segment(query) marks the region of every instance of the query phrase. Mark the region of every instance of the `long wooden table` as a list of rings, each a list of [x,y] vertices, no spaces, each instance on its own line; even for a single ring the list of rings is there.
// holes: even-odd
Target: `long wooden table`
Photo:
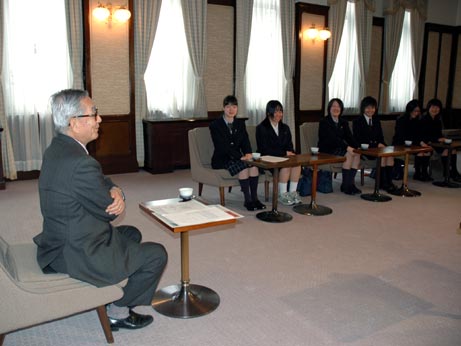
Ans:
[[[442,181],[436,181],[432,184],[441,187],[456,188],[460,188],[461,186],[461,185],[455,182],[452,182],[450,178],[450,161],[451,150],[453,149],[460,148],[461,146],[461,141],[452,141],[452,143],[431,143],[430,145],[434,148],[438,148],[447,149],[449,153],[445,164],[444,171],[444,180]]]
[[[233,224],[239,215],[234,214],[232,219],[197,224],[185,226],[176,226],[155,213],[152,209],[158,206],[171,205],[179,203],[184,203],[178,198],[139,203],[139,207],[151,217],[165,228],[174,233],[180,233],[181,241],[181,281],[179,285],[172,285],[161,289],[156,292],[152,305],[155,310],[164,315],[177,318],[187,318],[196,317],[210,313],[217,308],[220,302],[219,294],[209,288],[199,285],[190,283],[189,268],[189,231],[227,224]],[[230,209],[228,212],[232,215]],[[200,203],[200,201],[194,200]]]
[[[376,157],[376,170],[374,191],[370,194],[362,194],[361,197],[366,200],[376,202],[384,202],[392,200],[390,196],[380,193],[379,188],[380,185],[381,157],[392,157],[405,156],[405,163],[403,183],[401,188],[395,192],[396,195],[408,197],[412,197],[421,195],[420,193],[414,190],[410,190],[408,187],[408,175],[409,155],[424,152],[429,152],[433,150],[429,147],[409,146],[395,145],[397,146],[390,146],[381,148],[355,149],[354,151],[362,155],[366,155]]]
[[[328,164],[343,162],[346,161],[344,157],[320,153],[316,155],[306,154],[295,155],[287,157],[287,160],[279,162],[269,162],[262,159],[244,161],[249,164],[264,169],[273,169],[273,183],[272,206],[272,210],[260,212],[256,216],[263,221],[276,223],[290,221],[293,217],[289,214],[284,212],[278,211],[278,192],[279,172],[280,168],[302,166],[312,166],[313,170],[312,184],[311,203],[307,205],[298,205],[293,208],[295,212],[310,215],[325,215],[332,212],[330,208],[319,205],[316,202],[317,176],[318,166]]]

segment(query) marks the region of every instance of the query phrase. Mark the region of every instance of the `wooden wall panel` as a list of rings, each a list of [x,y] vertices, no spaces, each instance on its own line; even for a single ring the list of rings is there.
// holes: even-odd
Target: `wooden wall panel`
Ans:
[[[207,65],[204,78],[208,111],[222,111],[222,101],[225,96],[233,93],[234,57],[234,7],[208,4],[207,23],[207,28],[208,32],[207,39]]]
[[[372,38],[370,62],[369,71],[369,76],[367,86],[367,95],[373,96],[376,100],[380,100],[380,87],[381,77],[382,57],[382,53],[383,35],[384,27],[382,26],[373,25],[372,30]]]
[[[132,172],[139,170],[136,155],[135,125],[134,112],[134,59],[133,18],[125,23],[118,22],[114,19],[101,22],[92,16],[92,10],[99,5],[97,0],[84,0],[85,39],[86,43],[85,55],[86,81],[85,87],[89,92],[99,110],[102,120],[99,137],[96,141],[89,143],[88,147],[89,151],[101,164],[105,174]],[[129,10],[133,13],[133,2],[114,0],[112,6],[128,5]]]
[[[428,36],[428,40],[427,57],[425,69],[425,75],[424,96],[423,103],[424,105],[431,99],[436,96],[436,90],[437,70],[439,38],[439,34],[435,32],[430,32]]]
[[[458,52],[456,60],[456,65],[454,81],[453,93],[452,106],[454,108],[461,109],[461,35],[458,34],[458,45],[457,50]]]
[[[299,110],[317,110],[322,109],[323,84],[324,60],[324,41],[314,41],[302,38],[301,43],[300,83],[299,106]],[[325,16],[307,13],[302,13],[301,32],[303,32],[314,24],[318,27],[323,27],[325,19]]]
[[[452,39],[452,34],[442,34],[441,41],[440,53],[439,70],[439,74],[437,86],[437,98],[439,98],[445,106],[447,101],[448,88],[449,84],[449,74],[451,53]]]

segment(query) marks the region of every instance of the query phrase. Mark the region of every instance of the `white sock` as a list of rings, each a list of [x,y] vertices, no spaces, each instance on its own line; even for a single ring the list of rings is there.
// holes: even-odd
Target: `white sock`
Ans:
[[[281,195],[287,192],[287,183],[280,183],[279,181],[278,187],[279,191],[279,195]]]
[[[290,181],[289,192],[293,192],[298,190],[297,189],[298,181]]]
[[[129,309],[127,306],[119,307],[112,303],[111,303],[106,306],[106,309],[108,317],[115,319],[123,319],[129,316]]]

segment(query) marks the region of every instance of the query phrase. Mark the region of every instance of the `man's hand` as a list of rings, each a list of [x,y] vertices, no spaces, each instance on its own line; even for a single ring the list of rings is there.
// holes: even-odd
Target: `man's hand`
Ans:
[[[114,200],[113,203],[108,206],[106,210],[107,213],[113,215],[118,215],[122,214],[125,209],[124,195],[121,189],[117,187],[113,187],[110,191],[111,196]]]

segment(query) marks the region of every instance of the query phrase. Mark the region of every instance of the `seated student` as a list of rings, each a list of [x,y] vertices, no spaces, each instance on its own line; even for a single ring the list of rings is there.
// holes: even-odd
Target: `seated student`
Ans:
[[[361,115],[357,118],[353,120],[353,133],[354,137],[359,144],[369,144],[370,148],[382,147],[386,146],[380,121],[376,116],[378,107],[376,99],[370,96],[366,96],[361,102],[360,109]],[[395,190],[397,187],[392,182],[392,175],[394,163],[394,157],[383,157],[381,160],[381,176],[380,187],[384,189],[388,192]],[[369,157],[370,159],[374,159],[373,157]]]
[[[341,191],[349,195],[353,195],[362,192],[355,185],[355,178],[360,162],[360,154],[355,153],[354,150],[358,145],[353,137],[347,120],[341,117],[344,109],[343,102],[337,98],[332,98],[328,104],[327,109],[328,115],[319,121],[319,139],[318,144],[320,152],[327,153],[339,156],[345,156],[346,160],[342,166],[342,178]]]
[[[214,146],[214,151],[211,164],[213,169],[227,169],[232,176],[238,175],[239,182],[244,196],[244,206],[250,211],[265,209],[267,207],[258,200],[257,192],[259,176],[259,171],[257,167],[251,167],[241,160],[250,160],[252,157],[252,150],[249,139],[244,120],[236,118],[238,111],[238,102],[235,96],[225,96],[223,103],[223,116],[213,121],[209,127]]]
[[[256,136],[258,151],[263,155],[269,155],[281,157],[295,155],[291,134],[289,126],[282,122],[283,114],[283,106],[278,100],[270,100],[266,106],[266,117],[256,128]],[[291,205],[301,203],[297,190],[301,169],[300,165],[295,167],[287,167],[280,169],[278,189],[279,193],[279,201],[285,205]]]
[[[445,138],[443,137],[442,130],[443,126],[441,117],[442,103],[439,99],[432,99],[427,103],[426,112],[421,118],[421,132],[422,138],[421,145],[430,145],[430,143],[444,142]],[[449,173],[452,179],[459,182],[461,181],[461,176],[457,170],[457,154],[456,149],[452,149],[451,153],[449,153],[448,149],[434,148],[434,150],[440,154],[442,161],[444,171],[446,168],[446,162],[450,155],[450,172],[444,172],[444,176]],[[423,180],[432,180],[428,173],[426,172],[429,164],[429,157],[427,157],[423,163],[423,169],[422,176]]]
[[[408,103],[404,114],[397,118],[395,126],[395,133],[393,139],[393,145],[404,145],[407,140],[411,141],[413,145],[421,146],[421,123],[420,119],[421,113],[421,108],[418,100],[414,99],[409,102]],[[427,169],[430,153],[420,153],[415,156],[415,161],[414,166],[415,170],[414,179],[419,180],[428,180],[428,173]],[[423,170],[424,164],[426,166]]]

